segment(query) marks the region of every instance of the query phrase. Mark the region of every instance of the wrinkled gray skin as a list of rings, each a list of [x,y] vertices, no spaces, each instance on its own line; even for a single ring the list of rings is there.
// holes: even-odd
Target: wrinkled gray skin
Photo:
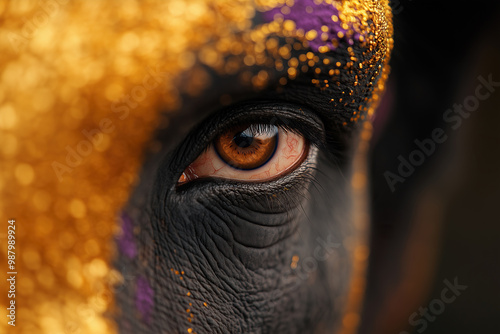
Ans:
[[[342,125],[371,93],[368,76],[355,71],[343,73],[342,85],[320,90],[311,84],[312,73],[305,74],[278,91],[272,87],[259,94],[233,78],[214,76],[211,87],[195,98],[185,99],[182,109],[169,115],[169,127],[157,132],[157,140],[162,144],[160,152],[150,153],[144,164],[141,179],[124,210],[133,227],[133,236],[129,238],[138,252],[132,256],[124,255],[122,242],[116,266],[124,275],[126,281],[117,288],[116,299],[122,312],[116,317],[121,333],[187,333],[189,328],[195,333],[331,333],[340,325],[352,276],[352,258],[346,246],[348,238],[356,237],[353,225],[353,203],[364,198],[353,198],[349,179],[354,169],[353,160],[358,141],[360,124]],[[203,150],[229,118],[256,119],[270,124],[307,125],[305,138],[311,142],[311,154],[307,161],[290,174],[273,181],[249,184],[209,179],[177,188],[176,183],[182,172]],[[341,97],[342,91],[353,89],[355,103],[340,106],[330,103],[330,99]],[[223,94],[230,94],[235,102],[226,108],[213,103]],[[349,56],[342,47],[336,53],[319,56],[344,61]],[[356,88],[347,85],[358,74],[360,83]],[[359,59],[364,60],[361,48],[355,44],[354,49]],[[291,264],[294,256],[300,257],[296,268]]]

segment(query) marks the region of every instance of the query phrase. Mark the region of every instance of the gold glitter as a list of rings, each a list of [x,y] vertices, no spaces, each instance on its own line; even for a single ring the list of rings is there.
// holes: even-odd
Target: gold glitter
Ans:
[[[327,46],[320,46],[318,49],[319,52],[322,53],[326,53],[330,51],[329,47]]]
[[[86,216],[86,207],[83,201],[78,199],[73,199],[70,203],[69,207],[69,211],[73,217],[80,219]]]
[[[307,40],[314,40],[317,36],[317,31],[315,30],[311,30],[307,32],[305,36]]]
[[[18,119],[15,111],[12,105],[11,104],[7,104],[0,107],[0,129],[7,130],[15,127]]]
[[[101,259],[94,259],[89,265],[89,273],[93,276],[100,277],[104,277],[108,272],[108,267],[106,263]]]
[[[15,171],[15,175],[18,182],[22,185],[28,185],[32,183],[34,179],[35,175],[34,170],[31,165],[30,165],[22,163],[16,166]]]
[[[116,331],[115,325],[102,315],[113,308],[113,302],[103,302],[99,294],[110,290],[105,281],[111,273],[109,266],[113,252],[112,242],[117,213],[127,200],[141,166],[143,154],[153,131],[158,125],[160,111],[169,112],[181,107],[183,95],[196,96],[212,83],[207,70],[201,64],[220,74],[235,73],[247,85],[262,89],[272,78],[272,70],[282,71],[279,83],[284,86],[303,72],[316,67],[321,60],[305,46],[318,35],[316,31],[297,29],[297,23],[282,17],[294,5],[293,1],[259,0],[257,7],[253,1],[201,0],[190,1],[189,6],[179,1],[59,1],[58,10],[48,14],[47,22],[27,34],[27,26],[47,2],[14,2],[2,10],[2,31],[0,62],[3,70],[0,76],[0,116],[2,176],[0,182],[4,211],[32,229],[20,229],[16,237],[31,249],[23,260],[27,269],[19,279],[20,290],[15,302],[25,306],[19,309],[19,333],[55,333],[59,332],[108,333]],[[352,60],[352,69],[370,75],[374,90],[362,111],[352,115],[353,122],[372,115],[381,96],[389,73],[388,61],[393,42],[390,10],[386,0],[314,1],[334,5],[340,14],[330,18],[349,28],[342,37],[351,38],[357,33],[365,51],[365,61]],[[256,12],[280,6],[284,11],[272,22],[252,27]],[[339,77],[341,65],[339,61],[334,74],[329,67],[323,72],[331,76],[329,83],[317,80],[313,84],[340,87]],[[321,45],[320,52],[324,54],[341,45],[335,37]],[[95,144],[84,134],[103,128],[109,129]],[[190,73],[181,86],[177,83],[182,73]],[[248,67],[256,64],[267,68],[252,72]],[[356,313],[360,304],[353,301],[348,308]],[[83,310],[93,317],[78,316],[75,310]],[[6,294],[0,297],[1,307],[6,306]],[[357,322],[349,319],[344,323],[352,327]],[[130,104],[120,100],[128,95]],[[6,323],[2,322],[0,330],[5,329]]]
[[[281,8],[281,12],[286,15],[289,14],[290,14],[291,10],[290,7],[285,6]]]

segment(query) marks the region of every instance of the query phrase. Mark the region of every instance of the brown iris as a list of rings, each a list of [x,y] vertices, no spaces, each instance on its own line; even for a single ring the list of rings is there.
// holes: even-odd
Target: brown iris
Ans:
[[[276,150],[278,139],[278,128],[273,125],[247,124],[247,125],[235,127],[227,131],[215,139],[215,149],[223,161],[235,168],[246,170],[254,169],[262,166],[271,159]]]

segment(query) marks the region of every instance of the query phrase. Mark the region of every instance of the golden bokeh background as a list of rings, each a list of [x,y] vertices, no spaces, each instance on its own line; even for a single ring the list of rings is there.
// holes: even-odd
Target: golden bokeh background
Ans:
[[[167,125],[165,119],[160,122],[159,111],[167,112],[179,108],[181,93],[195,94],[211,82],[202,67],[198,67],[196,60],[216,70],[236,73],[241,66],[266,63],[264,51],[286,59],[291,55],[274,43],[264,44],[266,34],[276,33],[284,26],[273,23],[260,30],[244,35],[238,34],[251,28],[256,5],[253,1],[240,0],[144,1],[116,1],[21,0],[0,2],[0,187],[1,237],[0,262],[7,272],[7,219],[16,219],[16,333],[110,333],[117,329],[107,316],[113,312],[112,286],[124,279],[110,265],[114,252],[112,239],[119,234],[118,212],[127,200],[130,190],[138,181],[137,176],[145,150],[150,147],[151,131]],[[262,71],[247,78],[258,89],[264,85],[268,75]],[[187,70],[197,74],[180,89],[176,77]],[[0,306],[4,311],[8,301],[3,278]],[[273,7],[286,1],[260,1],[256,7]],[[0,323],[0,332],[14,332],[4,319]],[[291,36],[294,28],[285,26],[281,36]],[[220,54],[230,54],[232,61],[224,62]],[[349,2],[344,2],[344,11],[349,10]],[[273,61],[270,67],[274,70],[278,63]],[[296,75],[289,72],[290,80]]]

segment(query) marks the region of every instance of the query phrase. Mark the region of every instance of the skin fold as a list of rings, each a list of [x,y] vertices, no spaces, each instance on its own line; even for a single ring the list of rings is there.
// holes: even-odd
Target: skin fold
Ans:
[[[155,140],[160,148],[147,156],[140,175],[140,180],[122,214],[123,234],[118,243],[120,254],[115,266],[135,273],[135,283],[118,290],[116,299],[121,310],[117,320],[121,332],[216,333],[322,333],[353,329],[352,322],[343,320],[349,310],[350,320],[356,313],[351,294],[355,273],[355,253],[361,252],[366,235],[366,222],[353,213],[366,199],[355,195],[352,178],[361,169],[362,160],[355,160],[361,149],[363,126],[375,106],[388,70],[387,63],[392,43],[388,3],[366,1],[350,5],[297,1],[284,22],[292,21],[297,28],[318,29],[342,14],[356,22],[361,22],[364,15],[366,25],[350,38],[341,38],[334,25],[328,33],[336,33],[333,43],[304,38],[299,35],[277,32],[277,56],[269,49],[266,57],[274,60],[259,65],[245,66],[234,74],[202,64],[203,74],[211,84],[199,91],[182,93],[182,105],[168,115],[168,125],[156,131]],[[308,156],[298,168],[282,176],[263,182],[247,183],[232,179],[202,178],[178,186],[177,182],[182,173],[206,148],[216,136],[229,126],[246,122],[258,122],[288,127],[304,137],[311,146]],[[251,31],[276,20],[275,10],[265,8],[254,16]],[[298,13],[309,6],[319,13],[317,22],[302,21]],[[188,72],[179,75],[179,86],[190,85],[193,79]],[[242,78],[239,73],[249,70],[251,80]],[[282,56],[279,50],[291,50]],[[267,78],[263,85],[258,78]]]

